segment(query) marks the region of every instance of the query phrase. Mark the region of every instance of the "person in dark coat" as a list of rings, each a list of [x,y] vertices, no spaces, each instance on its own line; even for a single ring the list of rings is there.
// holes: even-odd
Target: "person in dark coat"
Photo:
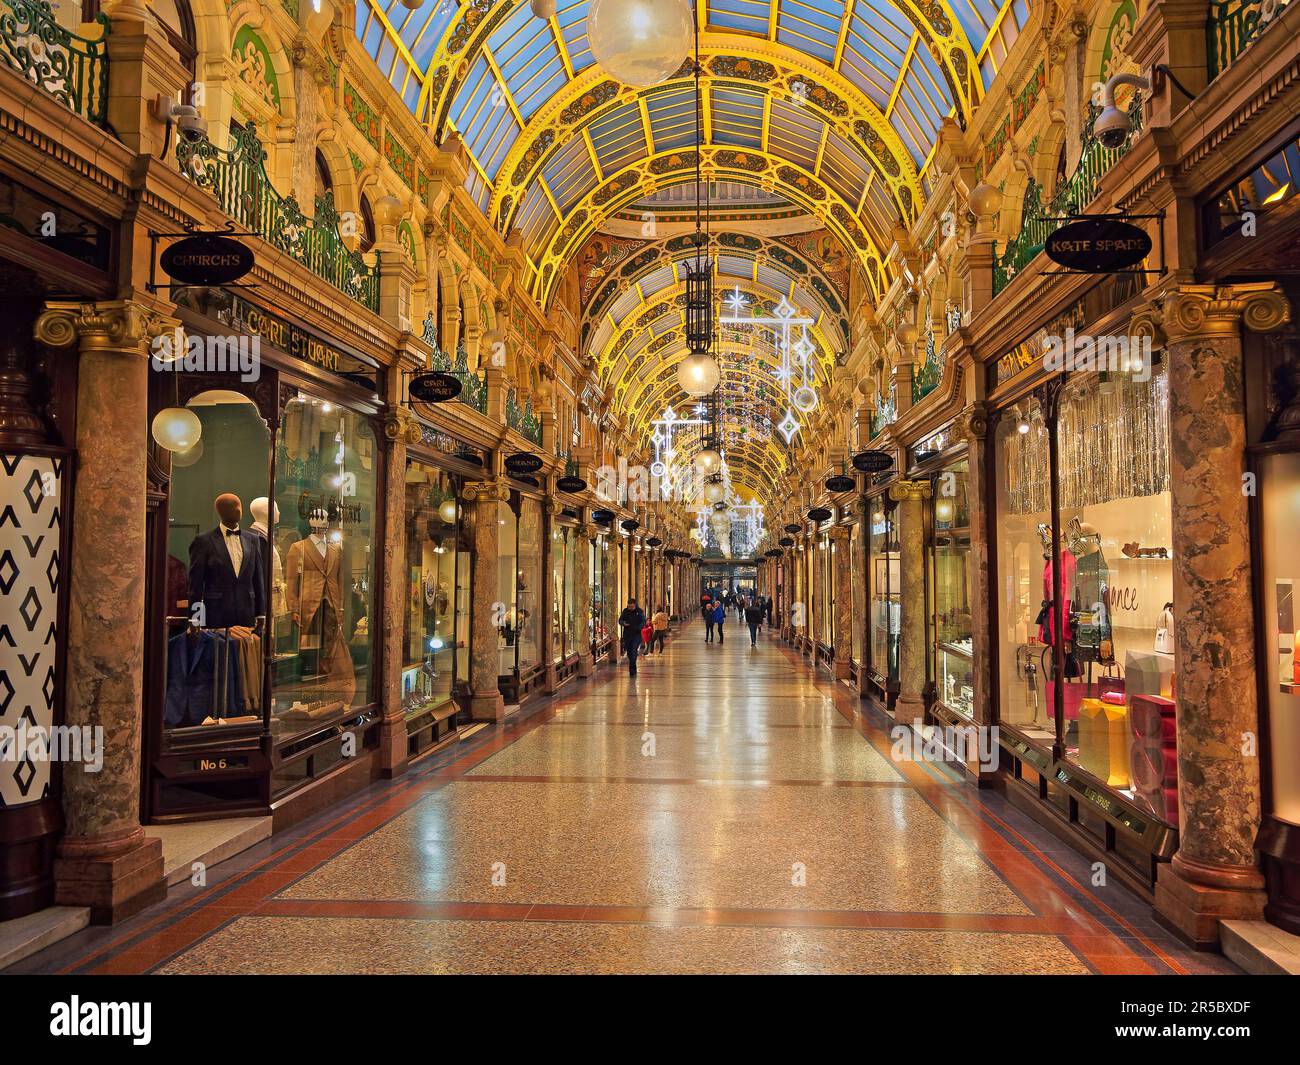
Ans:
[[[764,613],[766,624],[770,629],[772,624],[773,608],[773,600],[769,595],[764,602]]]
[[[719,602],[715,606],[712,617],[713,625],[716,626],[717,636],[717,642],[721,645],[724,641],[724,624],[726,617],[726,609],[723,603]]]
[[[744,610],[744,618],[749,630],[752,646],[756,647],[757,633],[759,625],[763,622],[764,610],[755,599]]]
[[[645,612],[638,606],[636,598],[630,598],[627,605],[620,615],[618,621],[621,631],[621,642],[629,664],[629,675],[633,677],[637,676],[637,657],[642,641],[642,631],[646,623]]]
[[[241,530],[242,503],[234,494],[222,494],[215,503],[221,523],[216,530],[199,535],[192,541],[189,551],[189,599],[191,615],[198,603],[204,604],[199,623],[203,628],[253,627],[257,618],[267,613],[263,553],[265,541],[252,532]]]
[[[715,625],[714,626],[713,615],[715,608],[715,603],[707,596],[703,599],[701,608],[703,617],[706,625],[706,643],[713,642]]]

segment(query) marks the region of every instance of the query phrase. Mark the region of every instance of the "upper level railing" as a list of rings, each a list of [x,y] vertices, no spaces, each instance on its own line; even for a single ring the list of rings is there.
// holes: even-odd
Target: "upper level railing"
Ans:
[[[465,404],[483,414],[487,413],[488,390],[485,374],[469,369],[467,351],[463,342],[458,344],[456,357],[454,361],[439,347],[436,325],[431,311],[424,321],[423,338],[433,350],[430,365],[431,370],[450,374],[461,379],[463,385],[461,393],[457,397],[457,401]]]
[[[208,140],[193,141],[178,139],[175,156],[180,171],[201,187],[212,191],[228,217],[289,255],[348,296],[377,314],[379,306],[378,271],[366,263],[360,252],[349,249],[340,230],[340,219],[331,192],[315,200],[315,218],[306,218],[294,196],[282,197],[274,188],[265,169],[266,155],[253,124],[233,129],[231,150],[219,149]]]
[[[92,39],[78,36],[58,22],[49,3],[44,0],[0,0],[0,60],[64,104],[69,109],[101,128],[107,128],[108,66],[105,46],[110,22],[102,12],[94,20],[101,28],[100,37]]]
[[[1222,0],[1211,4],[1206,27],[1208,70],[1211,81],[1229,67],[1252,44],[1285,9],[1288,0]]]
[[[1089,104],[1088,118],[1082,134],[1082,151],[1075,171],[1061,183],[1052,199],[1045,206],[1041,201],[1041,188],[1032,178],[1026,190],[1021,230],[1008,244],[994,265],[994,294],[999,292],[1042,251],[1048,236],[1063,224],[1062,218],[1083,212],[1095,197],[1102,176],[1115,166],[1142,132],[1141,99],[1135,92],[1128,110],[1130,132],[1122,145],[1116,148],[1105,148],[1094,134],[1094,125],[1101,108]]]
[[[535,444],[540,446],[542,439],[541,426],[533,411],[531,398],[527,399],[522,407],[518,403],[516,390],[512,387],[507,394],[506,407],[506,417],[507,425]]]

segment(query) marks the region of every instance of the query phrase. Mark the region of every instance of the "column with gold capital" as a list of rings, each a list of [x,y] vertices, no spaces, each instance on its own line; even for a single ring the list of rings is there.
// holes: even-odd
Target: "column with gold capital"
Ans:
[[[1261,816],[1261,782],[1248,498],[1244,477],[1246,436],[1242,328],[1272,332],[1290,320],[1290,305],[1274,283],[1228,285],[1180,285],[1163,295],[1148,322],[1153,333],[1167,344],[1176,658],[1175,668],[1180,838],[1178,852],[1157,876],[1156,905],[1162,918],[1198,944],[1217,943],[1220,919],[1260,917],[1265,898],[1253,844]]]
[[[382,663],[381,719],[379,753],[381,771],[388,777],[399,775],[406,767],[408,750],[405,717],[402,705],[403,642],[407,618],[406,505],[407,446],[421,441],[419,421],[405,407],[392,406],[383,420],[386,441],[386,461],[384,511],[384,539],[381,556],[382,594],[382,621],[380,654]]]
[[[835,679],[848,679],[851,674],[852,642],[852,626],[854,622],[853,586],[852,581],[853,547],[850,527],[840,525],[832,528],[830,536],[834,551],[833,564],[834,598],[834,653],[833,666]]]
[[[145,513],[149,359],[152,339],[180,329],[175,320],[132,300],[95,303],[48,302],[34,326],[37,340],[51,347],[77,346],[79,353],[76,432],[77,468],[71,544],[65,724],[88,731],[102,747],[102,766],[92,773],[87,766],[68,766],[63,775],[63,802],[66,827],[54,866],[57,904],[90,907],[93,921],[105,923],[124,918],[165,895],[161,842],[145,836],[140,821],[146,548]]]
[[[465,482],[462,491],[466,520],[471,524],[474,553],[472,600],[472,653],[470,683],[471,691],[471,712],[474,720],[503,721],[505,716],[504,701],[498,686],[500,659],[498,648],[498,629],[509,605],[500,601],[498,584],[499,531],[498,506],[510,499],[509,488],[503,480],[492,480]]]
[[[909,724],[924,717],[924,689],[927,682],[926,655],[926,603],[924,518],[927,500],[931,497],[932,487],[929,481],[897,480],[889,488],[890,497],[898,503],[896,519],[899,527],[900,547],[900,594],[901,624],[899,658],[899,692],[895,708],[895,719],[901,723]]]

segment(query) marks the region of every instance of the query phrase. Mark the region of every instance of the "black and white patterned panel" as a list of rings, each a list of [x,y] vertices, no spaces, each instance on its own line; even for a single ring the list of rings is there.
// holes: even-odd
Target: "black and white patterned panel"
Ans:
[[[55,669],[61,560],[61,490],[66,460],[49,456],[0,454],[0,737],[30,736],[37,727],[50,730],[55,722]],[[48,760],[32,760],[27,746],[12,742],[0,762],[0,807],[36,802],[49,793],[51,774]]]

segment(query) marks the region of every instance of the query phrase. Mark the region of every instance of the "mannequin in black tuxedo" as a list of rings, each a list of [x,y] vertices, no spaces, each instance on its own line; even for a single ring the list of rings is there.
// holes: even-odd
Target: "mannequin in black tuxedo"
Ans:
[[[263,561],[264,540],[253,533],[239,528],[242,517],[242,503],[237,496],[227,493],[218,497],[214,504],[221,521],[217,529],[197,536],[190,545],[189,589],[191,614],[196,603],[204,603],[203,626],[211,628],[238,626],[253,627],[258,616],[266,615],[266,594]],[[231,546],[226,543],[228,537],[237,543],[242,557],[236,574]]]

